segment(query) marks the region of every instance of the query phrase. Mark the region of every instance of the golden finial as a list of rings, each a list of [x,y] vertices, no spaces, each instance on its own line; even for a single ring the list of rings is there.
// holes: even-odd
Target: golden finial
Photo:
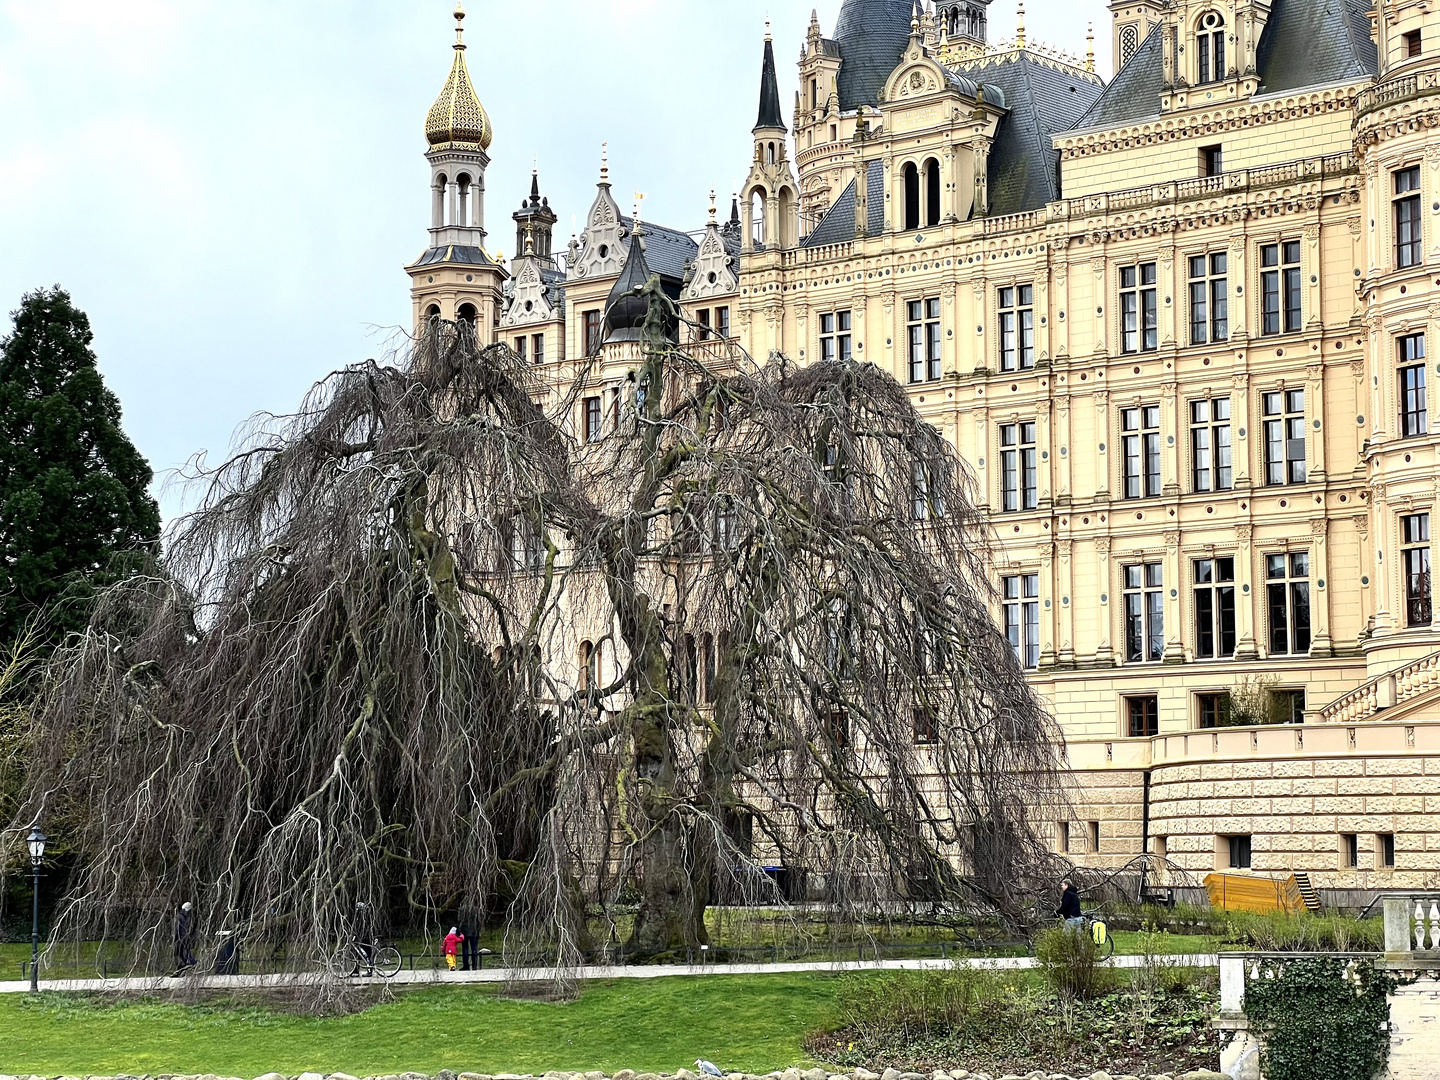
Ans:
[[[912,36],[918,35],[920,27],[920,17],[918,0],[916,0],[912,7],[912,15],[911,28]]]
[[[466,66],[463,34],[464,6],[457,3],[455,13],[457,38],[454,46],[455,54],[450,76],[427,116],[426,125],[427,140],[432,147],[451,146],[488,150],[493,139],[493,130],[488,116],[478,98]]]
[[[649,196],[637,190],[634,191],[634,212],[633,217],[637,232],[640,228],[641,216],[641,208],[643,201]]]
[[[1016,43],[1017,47],[1021,49],[1025,48],[1024,1],[1020,0],[1017,4],[1017,30]]]
[[[455,48],[461,50],[465,49],[463,38],[464,29],[463,24],[466,14],[463,8],[463,0],[457,0],[457,4],[453,14],[456,21],[456,32],[457,36]]]
[[[717,223],[717,203],[716,190],[712,188],[710,194],[709,220],[709,224],[713,226]]]
[[[600,173],[600,184],[609,184],[608,149],[608,141],[602,143],[602,161]]]
[[[767,13],[765,24],[766,28],[765,37],[765,41],[769,43],[772,39],[771,30],[771,21]]]
[[[1093,73],[1095,70],[1095,61],[1093,23],[1087,23],[1087,49],[1085,67],[1085,71]]]
[[[535,254],[533,221],[526,225],[525,247],[524,252],[526,256],[532,256]]]

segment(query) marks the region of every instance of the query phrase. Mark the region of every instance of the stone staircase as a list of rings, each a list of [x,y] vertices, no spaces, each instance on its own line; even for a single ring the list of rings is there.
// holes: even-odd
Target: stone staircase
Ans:
[[[1320,710],[1319,720],[1323,723],[1351,723],[1372,718],[1378,713],[1440,688],[1440,650],[1375,678],[1338,698]]]

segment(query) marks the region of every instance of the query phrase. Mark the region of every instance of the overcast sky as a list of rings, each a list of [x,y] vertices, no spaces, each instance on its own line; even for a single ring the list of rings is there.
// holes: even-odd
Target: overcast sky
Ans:
[[[429,206],[422,122],[452,63],[450,0],[0,0],[0,312],[14,309],[25,290],[60,283],[91,316],[102,372],[122,401],[126,429],[157,472],[157,485],[198,450],[223,455],[236,426],[258,410],[291,410],[309,385],[337,367],[378,354],[409,317],[407,264],[425,248]],[[784,0],[469,0],[469,68],[497,131],[487,178],[489,246],[513,255],[511,213],[528,191],[532,161],[560,218],[560,247],[593,198],[602,140],[609,140],[614,189],[627,210],[635,188],[647,193],[645,217],[679,228],[701,228],[712,186],[727,194],[748,168],[765,18],[771,16],[787,118],[798,79],[795,64],[813,5]],[[1031,0],[1027,17],[1028,37],[1083,54],[1086,19],[1100,27],[1098,68],[1109,73],[1108,11],[1102,4]],[[996,0],[989,21],[992,40],[1014,35],[1013,0]],[[831,34],[840,0],[818,4],[823,31]],[[180,492],[161,494],[167,516],[180,508]]]

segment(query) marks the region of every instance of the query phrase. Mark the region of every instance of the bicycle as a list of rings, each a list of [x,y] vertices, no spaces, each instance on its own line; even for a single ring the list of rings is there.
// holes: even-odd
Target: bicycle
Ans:
[[[1093,914],[1088,915],[1082,914],[1079,925],[1076,930],[1089,936],[1096,946],[1097,954],[1101,960],[1108,960],[1113,956],[1115,949],[1114,939],[1109,930],[1107,922]],[[1060,920],[1059,929],[1070,930],[1067,920]]]
[[[320,968],[334,979],[341,980],[360,977],[392,979],[400,972],[402,965],[400,953],[393,946],[385,945],[365,946],[354,942],[341,947],[332,954],[320,956]]]

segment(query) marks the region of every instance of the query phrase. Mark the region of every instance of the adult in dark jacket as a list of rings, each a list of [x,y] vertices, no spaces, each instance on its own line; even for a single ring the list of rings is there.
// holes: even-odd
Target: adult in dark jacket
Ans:
[[[175,926],[175,963],[178,971],[184,971],[195,966],[196,962],[193,952],[196,933],[194,912],[192,903],[187,901],[182,904],[177,915]]]
[[[1065,879],[1062,883],[1062,889],[1059,908],[1056,912],[1057,916],[1065,920],[1066,926],[1071,929],[1078,929],[1083,922],[1082,913],[1079,894],[1071,881]]]

